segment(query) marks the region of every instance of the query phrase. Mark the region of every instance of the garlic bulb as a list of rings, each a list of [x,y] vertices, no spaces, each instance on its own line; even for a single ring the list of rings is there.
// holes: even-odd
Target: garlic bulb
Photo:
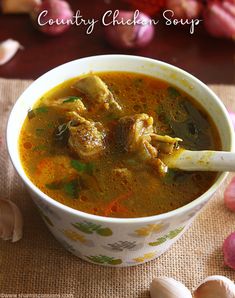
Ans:
[[[160,277],[153,279],[153,280],[150,286],[150,292],[151,298],[192,298],[192,296],[190,292],[181,282],[177,281],[172,278],[164,277]]]
[[[14,55],[15,55],[18,50],[19,49],[23,49],[19,42],[12,39],[8,39],[0,43],[0,65],[2,65],[6,63],[11,59],[12,59]]]
[[[12,240],[12,242],[16,242],[22,238],[22,233],[23,221],[21,213],[19,209],[14,203],[9,200],[4,199],[0,199],[0,237],[4,240]]]
[[[194,292],[194,298],[235,298],[235,284],[229,279],[223,276],[218,276],[214,275],[216,276],[210,276],[204,279],[203,281],[197,288]]]

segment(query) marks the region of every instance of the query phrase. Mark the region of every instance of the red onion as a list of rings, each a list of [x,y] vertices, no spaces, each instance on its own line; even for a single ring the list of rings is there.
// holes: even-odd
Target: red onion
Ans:
[[[161,10],[165,5],[165,0],[123,0],[126,2],[130,4],[133,9],[137,9],[151,16],[153,16]]]
[[[179,19],[188,19],[190,20],[198,17],[200,14],[202,10],[202,3],[201,5],[200,1],[194,0],[166,0],[166,8],[172,10],[174,13],[174,17],[178,18]]]
[[[233,112],[229,112],[230,118],[234,127],[235,130],[235,113]]]
[[[224,193],[224,202],[227,208],[228,208],[232,211],[235,212],[235,178],[234,176],[230,183],[227,187]]]
[[[146,25],[140,24],[135,24],[131,25],[123,24],[114,25],[110,24],[105,27],[105,36],[107,40],[113,47],[121,49],[129,49],[140,48],[146,46],[152,39],[154,35],[154,26],[151,22],[151,20],[146,14],[142,13],[138,14],[138,10],[134,12],[130,11],[120,11],[115,20],[120,21],[124,21],[121,23],[126,23],[127,20],[133,20],[134,14],[138,15],[135,20],[143,23]]]
[[[227,0],[220,2],[214,0],[214,1],[209,2],[204,14],[204,23],[205,27],[210,34],[216,37],[218,37],[235,38],[235,1],[233,0]]]
[[[43,2],[35,7],[31,14],[32,19],[35,23],[38,30],[49,35],[58,35],[68,30],[70,26],[69,20],[71,20],[73,16],[73,12],[67,2],[62,0],[44,0]]]
[[[229,266],[230,268],[235,269],[235,232],[234,232],[228,236],[225,240],[223,244],[223,248],[224,258],[225,265]]]

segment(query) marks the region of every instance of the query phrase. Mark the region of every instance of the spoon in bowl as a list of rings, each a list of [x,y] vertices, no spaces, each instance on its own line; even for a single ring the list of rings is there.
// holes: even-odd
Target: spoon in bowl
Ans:
[[[171,154],[163,156],[161,159],[169,168],[173,168],[182,170],[187,171],[224,171],[235,172],[235,152],[215,151],[192,151],[183,149],[179,149]]]

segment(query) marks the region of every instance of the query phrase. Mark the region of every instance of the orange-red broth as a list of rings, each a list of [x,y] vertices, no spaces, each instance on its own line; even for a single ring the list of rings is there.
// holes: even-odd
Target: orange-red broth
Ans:
[[[57,146],[53,140],[53,134],[55,130],[64,120],[64,115],[55,108],[44,106],[44,99],[55,99],[66,96],[83,96],[77,91],[71,87],[78,78],[74,78],[63,83],[52,89],[36,102],[33,109],[38,108],[36,116],[30,119],[26,118],[20,133],[19,144],[20,157],[24,170],[31,181],[41,190],[49,196],[65,205],[84,212],[111,217],[143,217],[163,213],[175,209],[192,201],[206,191],[212,185],[217,173],[205,172],[186,172],[170,170],[164,177],[160,176],[147,164],[136,159],[134,155],[118,152],[114,146],[109,154],[89,163],[85,163],[72,154],[67,146]],[[212,121],[203,109],[188,94],[171,86],[167,83],[149,76],[125,72],[107,72],[98,74],[107,85],[123,108],[124,115],[130,115],[143,112],[153,116],[158,133],[181,137],[184,141],[181,145],[188,149],[197,150],[208,149],[221,150],[221,145],[217,131]],[[85,117],[101,122],[111,130],[118,120],[115,114],[110,115],[88,111]],[[128,168],[132,174],[131,184],[112,173],[114,168]],[[185,110],[191,111],[187,115],[185,120]]]

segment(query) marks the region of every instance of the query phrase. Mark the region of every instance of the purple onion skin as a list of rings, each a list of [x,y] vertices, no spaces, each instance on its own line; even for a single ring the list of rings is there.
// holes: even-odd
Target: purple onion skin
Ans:
[[[38,23],[38,17],[41,12],[47,9],[48,13],[45,17],[42,18],[43,23],[49,21],[47,20],[52,19],[54,20],[58,18],[60,20],[64,19],[64,21],[72,19],[73,15],[73,11],[72,11],[68,2],[63,0],[44,0],[43,2],[36,6],[32,12],[31,13],[31,18],[36,28],[40,31],[48,35],[55,36],[59,35],[67,31],[70,27],[70,25],[64,24],[59,25],[55,24],[51,25],[47,24],[41,27]]]
[[[235,270],[235,232],[234,232],[228,236],[225,240],[223,244],[224,261],[227,266]]]
[[[114,25],[116,26],[110,25],[105,27],[105,37],[109,44],[115,48],[120,49],[136,49],[144,47],[153,39],[155,31],[154,29],[154,25],[148,23],[147,25]],[[132,20],[134,12],[128,11],[121,11],[116,19],[119,21],[124,20]],[[137,20],[142,20],[146,22],[150,22],[150,18],[144,13],[140,13]]]

